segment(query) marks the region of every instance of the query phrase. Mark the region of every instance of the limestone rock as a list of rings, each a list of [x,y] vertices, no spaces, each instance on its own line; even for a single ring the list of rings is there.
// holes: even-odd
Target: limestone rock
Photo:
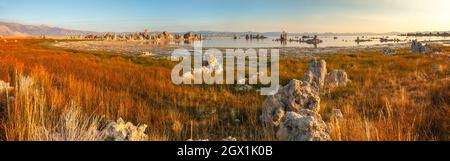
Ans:
[[[287,41],[288,40],[288,36],[287,32],[283,31],[281,35],[280,36],[280,41]]]
[[[253,90],[253,87],[249,85],[245,84],[246,85],[239,85],[234,89],[237,91],[249,91]]]
[[[329,87],[345,87],[349,81],[348,76],[346,72],[342,70],[332,70],[331,72],[327,74],[325,84]]]
[[[309,66],[305,81],[293,80],[287,85],[279,89],[279,90],[275,95],[267,97],[263,105],[263,113],[261,116],[261,120],[265,123],[274,127],[278,127],[276,133],[278,140],[299,141],[326,141],[331,140],[327,124],[322,119],[318,112],[320,108],[320,104],[319,89],[324,86],[327,73],[326,64],[325,60],[318,61],[314,60]],[[336,70],[330,73],[330,79],[337,80],[338,85],[346,83],[348,80],[345,72]]]
[[[415,41],[412,41],[411,49],[413,53],[427,53],[431,52],[431,49],[430,45],[426,44],[424,45],[420,42],[416,41],[418,40],[413,40]]]
[[[152,52],[144,51],[146,52],[142,52],[139,56],[145,57],[149,56],[153,56],[154,54]]]
[[[196,139],[198,140],[191,139],[186,140],[189,141],[199,142],[206,141],[211,141],[208,139]]]
[[[397,50],[396,49],[392,49],[386,48],[387,49],[383,49],[383,54],[386,55],[396,55],[397,54]]]
[[[237,139],[233,137],[229,136],[229,137],[222,139],[222,141],[237,141]]]
[[[281,122],[281,121],[285,114],[285,105],[280,101],[281,99],[279,95],[273,95],[275,96],[270,96],[264,101],[263,108],[263,113],[261,116],[261,120],[265,123],[269,125],[278,126]]]
[[[187,32],[189,33],[184,34],[183,38],[184,36],[184,39],[187,39],[188,40],[193,38],[194,34],[191,32]]]
[[[277,138],[281,140],[294,141],[329,141],[331,140],[326,123],[322,120],[320,115],[312,110],[304,109],[298,112],[287,112],[280,127],[277,133]]]
[[[228,137],[218,141],[225,141],[230,142],[237,141],[237,139],[235,137],[229,136]],[[202,141],[212,141],[209,139],[189,139],[186,141],[204,142]]]
[[[208,55],[208,60],[207,58],[208,62],[208,65],[211,66],[215,66],[220,65],[216,57],[212,55]]]
[[[101,131],[102,135],[104,135],[106,141],[144,141],[148,140],[148,136],[144,133],[147,127],[147,125],[142,125],[136,126],[129,122],[125,123],[120,117],[116,122],[113,121],[107,124],[105,128]]]
[[[242,85],[246,84],[247,80],[245,75],[239,75],[237,79],[237,83],[238,85]]]
[[[265,101],[263,107],[263,111],[262,120],[267,123],[277,126],[279,125],[283,116],[285,112],[297,112],[303,109],[308,109],[312,111],[319,111],[320,105],[320,99],[317,88],[313,86],[308,82],[296,80],[292,80],[288,85],[279,89],[278,93],[273,96],[269,96]]]
[[[324,86],[325,79],[327,72],[326,63],[324,60],[316,61],[318,60],[313,60],[309,65],[307,72],[306,71],[305,81],[309,82],[309,83],[317,85],[320,88]]]
[[[161,33],[158,35],[158,39],[159,38],[163,40],[170,40],[174,39],[174,36],[169,32],[165,31]]]

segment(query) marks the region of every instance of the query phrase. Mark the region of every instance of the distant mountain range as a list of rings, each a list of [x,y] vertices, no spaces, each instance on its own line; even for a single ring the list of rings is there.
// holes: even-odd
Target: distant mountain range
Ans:
[[[56,27],[52,27],[45,25],[27,25],[16,23],[4,22],[0,22],[0,35],[5,36],[40,36],[44,35],[51,36],[77,36],[81,34],[85,35],[91,33],[96,34],[103,33],[105,32],[98,32],[75,30],[67,29]],[[280,36],[281,32],[250,32],[252,31],[244,32],[229,32],[207,31],[195,31],[194,34],[201,34],[208,37],[215,37],[219,36],[222,37],[243,36],[247,34],[259,34],[270,37],[276,37]],[[303,33],[289,33],[289,36],[302,36],[306,35],[310,36],[314,35],[323,36],[350,36],[379,35],[394,35],[405,34],[400,32],[381,33],[372,33],[368,32],[364,33],[334,33],[330,32],[320,33],[307,32]],[[178,32],[175,34],[183,34],[186,32]],[[428,31],[424,31],[420,33],[431,33]],[[430,31],[435,32],[437,31]]]
[[[85,31],[73,30],[56,27],[52,27],[44,25],[25,25],[17,23],[1,22],[0,23],[0,35],[7,36],[40,36],[44,35],[63,36],[73,36],[77,35],[91,33],[95,33],[93,32]]]

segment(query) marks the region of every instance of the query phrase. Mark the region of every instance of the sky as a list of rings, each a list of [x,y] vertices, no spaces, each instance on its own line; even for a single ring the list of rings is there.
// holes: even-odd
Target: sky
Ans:
[[[80,30],[110,32],[130,32],[141,31],[145,28],[155,31],[183,32],[188,31],[216,31],[241,32],[245,31],[264,32],[278,32],[284,30],[290,32],[372,32],[376,33],[395,32],[438,31],[450,31],[450,0],[0,0],[0,21],[13,22],[36,25],[46,25]]]

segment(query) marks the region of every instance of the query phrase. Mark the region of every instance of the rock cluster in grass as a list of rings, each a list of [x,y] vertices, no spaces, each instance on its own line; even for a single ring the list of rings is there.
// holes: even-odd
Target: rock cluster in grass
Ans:
[[[279,140],[300,141],[322,141],[331,140],[328,132],[328,128],[318,112],[320,108],[320,99],[318,91],[318,88],[306,81],[292,80],[289,84],[281,88],[275,96],[270,96],[265,100],[264,105],[262,120],[269,125],[278,128],[276,135]]]
[[[324,88],[345,87],[350,81],[346,72],[342,70],[332,70],[331,72],[327,73],[328,69],[327,71],[326,63],[324,60],[316,61],[318,60],[313,60],[309,65],[307,72],[306,71],[305,81],[309,83],[314,86],[316,86],[320,89]]]
[[[199,75],[201,79],[205,81],[211,82],[214,80],[208,80],[207,78],[212,79],[208,77],[204,77],[204,75],[210,75],[208,76],[217,75],[222,75],[224,71],[223,66],[220,62],[215,56],[211,55],[207,55],[202,59],[205,59],[206,60],[200,68],[195,68],[191,71],[185,72],[182,76],[184,80],[188,80],[195,81],[197,75],[198,76]]]
[[[321,117],[317,112],[311,110],[303,109],[298,112],[287,112],[285,116],[282,125],[281,123],[276,135],[278,139],[282,140],[295,141],[326,141],[331,140],[327,124],[323,121]]]
[[[147,125],[140,125],[136,126],[134,125],[130,122],[125,122],[120,118],[116,121],[112,121],[107,124],[100,133],[104,136],[104,140],[107,141],[147,141],[148,137],[145,133],[145,131],[147,127]]]
[[[383,51],[382,51],[384,55],[397,55],[397,50],[396,49],[392,49],[386,48],[387,49],[383,49]]]
[[[253,87],[250,85],[246,85],[248,84],[244,85],[239,85],[235,87],[235,88],[236,91],[240,91],[244,92],[253,90]]]
[[[431,52],[431,46],[427,44],[424,45],[424,44],[416,40],[413,40],[411,45],[411,49],[413,53],[427,53]]]
[[[313,60],[309,65],[306,75],[305,80],[291,80],[290,83],[283,87],[282,86],[275,95],[267,97],[263,105],[263,113],[261,117],[262,121],[276,130],[276,135],[279,140],[300,141],[327,141],[331,139],[328,126],[322,119],[321,115],[318,113],[320,109],[320,94],[319,92],[321,88],[336,87],[346,86],[349,80],[346,72],[341,70],[333,70],[327,74],[326,62],[323,60]],[[336,117],[343,118],[342,113],[341,114]]]
[[[279,89],[278,93],[272,96],[270,96],[265,100],[263,105],[264,107],[262,118],[265,122],[275,126],[279,126],[283,121],[286,112],[298,112],[303,109],[314,111],[318,111],[320,108],[320,99],[318,89],[306,81],[292,80],[289,84]]]
[[[347,83],[350,82],[348,78],[348,76],[346,72],[342,70],[333,70],[327,74],[326,77],[325,84],[326,86],[331,88],[336,87],[343,87],[347,86]]]
[[[223,141],[236,141],[238,140],[234,137],[230,136],[228,137],[221,140]]]
[[[309,65],[307,72],[306,71],[305,81],[309,82],[309,83],[317,86],[320,88],[322,88],[323,87],[325,82],[325,78],[327,74],[326,62],[324,60],[316,61],[318,60],[313,60]]]
[[[206,141],[211,141],[208,139],[195,139],[197,140],[191,139],[186,140],[189,141],[193,141],[197,142]]]
[[[227,141],[228,142],[237,141],[237,138],[231,136],[227,136],[229,137],[219,140],[222,141]],[[186,140],[189,141],[197,141],[195,142],[204,141],[210,141],[212,140],[206,139],[195,139],[197,140],[191,139]]]
[[[144,51],[146,52],[142,52],[139,56],[145,57],[149,56],[153,56],[154,54],[152,52]]]

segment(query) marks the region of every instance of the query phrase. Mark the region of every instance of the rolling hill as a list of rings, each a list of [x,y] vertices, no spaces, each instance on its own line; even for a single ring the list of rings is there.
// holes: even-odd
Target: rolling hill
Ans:
[[[56,27],[52,27],[44,25],[25,25],[17,23],[1,22],[0,23],[0,35],[7,36],[38,36],[43,35],[64,36],[71,36],[89,33],[94,33],[92,32],[87,31],[73,30]]]

